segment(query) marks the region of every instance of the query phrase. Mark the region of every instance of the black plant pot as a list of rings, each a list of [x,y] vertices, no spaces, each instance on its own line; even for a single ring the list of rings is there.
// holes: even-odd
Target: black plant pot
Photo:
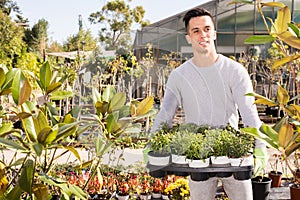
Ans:
[[[60,200],[61,198],[61,196],[59,195],[52,195],[51,200]]]
[[[250,170],[248,171],[244,171],[234,172],[233,175],[236,180],[247,180],[251,178],[252,176],[252,171]]]
[[[190,176],[193,181],[204,181],[209,179],[210,178],[209,173],[200,172],[202,173],[196,172],[192,172],[191,171]]]
[[[266,177],[257,176],[257,177],[251,179],[252,183],[253,199],[254,200],[267,200],[269,199],[269,195],[271,188],[271,184],[272,180],[270,178]]]
[[[166,176],[167,175],[166,171],[162,170],[154,170],[156,171],[151,171],[149,172],[150,176],[157,178],[162,178]]]

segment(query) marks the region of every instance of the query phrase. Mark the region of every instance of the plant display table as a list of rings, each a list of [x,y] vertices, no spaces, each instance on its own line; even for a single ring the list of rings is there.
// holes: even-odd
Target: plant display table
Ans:
[[[253,173],[253,166],[230,166],[230,164],[226,165],[214,165],[210,164],[209,167],[201,168],[191,168],[186,164],[176,164],[172,163],[166,166],[158,166],[150,165],[148,162],[147,167],[150,172],[149,172],[151,176],[159,178],[168,175],[174,174],[180,176],[186,176],[190,175],[191,179],[195,181],[204,181],[211,177],[230,177],[232,174],[236,180],[246,180],[251,178]]]

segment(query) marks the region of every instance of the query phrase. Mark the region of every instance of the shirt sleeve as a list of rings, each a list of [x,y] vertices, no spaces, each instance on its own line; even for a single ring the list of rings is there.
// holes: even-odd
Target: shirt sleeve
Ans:
[[[174,70],[170,75],[167,82],[166,87],[166,89],[161,107],[159,112],[156,117],[155,116],[154,122],[151,128],[151,133],[155,131],[159,130],[160,126],[165,123],[169,125],[170,127],[172,126],[172,122],[177,108],[180,103],[180,94],[179,89],[176,84],[176,81],[178,81],[178,77],[176,72]]]
[[[262,123],[258,115],[257,108],[255,104],[254,105],[255,98],[252,96],[246,96],[247,93],[253,93],[253,88],[251,80],[248,73],[245,68],[241,67],[240,68],[240,69],[237,73],[236,77],[231,79],[233,83],[232,87],[232,91],[234,98],[234,99],[237,104],[244,126],[253,127],[259,129],[262,124]],[[260,140],[256,140],[255,143],[255,147],[265,147],[265,144]]]

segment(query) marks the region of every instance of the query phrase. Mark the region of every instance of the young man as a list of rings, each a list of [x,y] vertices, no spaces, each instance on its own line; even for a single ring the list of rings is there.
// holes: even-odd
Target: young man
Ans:
[[[194,123],[200,125],[209,125],[212,127],[225,127],[228,123],[233,127],[238,129],[239,111],[241,115],[244,126],[260,128],[261,124],[253,98],[244,94],[253,92],[252,84],[248,73],[244,67],[238,63],[216,52],[215,44],[216,34],[212,15],[206,9],[192,9],[186,13],[183,19],[186,29],[186,39],[193,49],[193,57],[174,70],[169,76],[163,101],[160,111],[157,116],[152,127],[152,132],[159,129],[159,126],[163,123],[167,123],[171,126],[174,115],[178,106],[182,106],[185,114],[185,123]],[[252,200],[252,193],[251,180],[236,181],[233,176],[226,178],[221,178],[226,192],[231,200]],[[218,177],[213,177],[205,181],[197,181],[189,180],[191,200],[208,200],[215,199]],[[255,147],[255,151],[261,153],[263,157],[266,151],[263,143],[256,141]]]

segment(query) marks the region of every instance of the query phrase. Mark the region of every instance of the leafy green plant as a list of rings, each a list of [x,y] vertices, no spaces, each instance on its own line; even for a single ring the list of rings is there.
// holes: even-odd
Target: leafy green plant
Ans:
[[[191,142],[188,147],[185,153],[186,157],[189,159],[194,160],[198,160],[205,159],[210,157],[212,148],[211,147],[210,148],[208,144],[204,143],[204,137],[202,134],[198,134],[194,133],[196,134],[191,135]]]
[[[170,146],[171,152],[172,154],[181,155],[185,155],[187,150],[190,145],[192,141],[192,137],[195,133],[182,129],[184,130],[176,131],[174,134],[174,136],[171,141]]]
[[[66,199],[70,198],[72,194],[82,199],[86,198],[86,194],[78,187],[69,185],[65,182],[61,181],[57,181],[50,175],[57,159],[67,152],[71,152],[79,161],[82,161],[76,149],[66,143],[70,136],[76,136],[82,133],[88,127],[80,126],[80,122],[77,119],[78,110],[75,109],[63,116],[59,116],[55,104],[49,100],[61,100],[72,95],[70,92],[61,90],[62,83],[66,78],[62,78],[58,81],[49,64],[46,61],[40,69],[40,76],[36,78],[44,100],[41,104],[38,104],[36,99],[32,92],[31,86],[28,79],[21,69],[15,69],[7,70],[4,68],[0,68],[0,95],[10,95],[14,102],[14,106],[4,107],[1,116],[6,119],[7,112],[12,113],[21,121],[22,127],[17,129],[13,127],[13,122],[8,119],[2,121],[0,136],[0,144],[4,147],[20,153],[23,156],[16,161],[5,166],[5,171],[11,170],[15,174],[7,185],[7,190],[0,194],[3,199],[20,199],[20,197],[28,198],[47,199],[50,194],[48,185],[57,187]],[[64,152],[57,154],[58,148]]]
[[[259,130],[250,127],[241,129],[242,131],[264,141],[269,146],[273,148],[279,152],[282,156],[291,172],[293,173],[295,182],[297,185],[300,181],[296,174],[296,172],[290,164],[290,156],[300,148],[300,117],[300,106],[292,102],[298,98],[290,99],[288,92],[282,86],[278,84],[277,95],[277,100],[271,100],[260,95],[256,94],[247,94],[255,96],[257,100],[254,102],[257,104],[261,104],[271,106],[277,106],[283,111],[284,115],[276,124],[272,126],[264,124],[263,123]]]
[[[149,147],[149,151],[151,151],[157,154],[163,155],[167,155],[171,153],[171,149],[170,145],[172,140],[174,137],[174,133],[170,130],[173,130],[167,126],[169,125],[164,124],[160,130],[153,133],[150,138],[147,145]]]

